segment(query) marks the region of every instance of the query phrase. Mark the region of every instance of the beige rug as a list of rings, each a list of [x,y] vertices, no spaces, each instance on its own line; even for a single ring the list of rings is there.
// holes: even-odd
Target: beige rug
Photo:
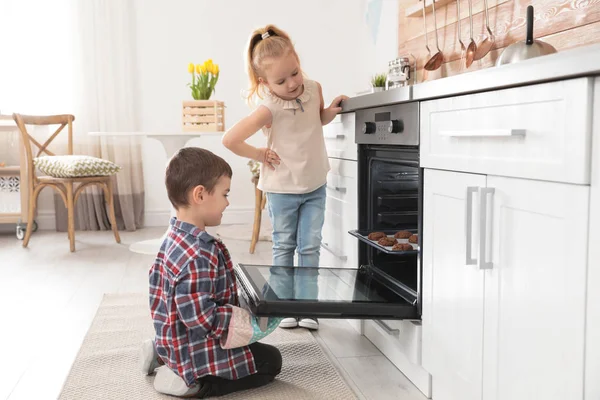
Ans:
[[[153,330],[148,308],[147,296],[140,294],[128,294],[124,295],[105,295],[64,385],[60,400],[86,400],[103,399],[134,400],[173,399],[173,397],[157,394],[152,385],[153,377],[144,376],[138,369],[138,347],[142,340],[152,337]],[[311,334],[305,329],[284,330],[279,329],[262,341],[276,346],[282,351],[283,361],[282,372],[273,383],[261,388],[236,393],[218,399],[259,400],[308,399],[347,400],[356,399],[354,393],[339,374]]]
[[[217,228],[216,234],[226,242],[227,239],[242,240],[250,241],[252,237],[253,224],[231,224],[229,225],[222,225]],[[263,216],[259,236],[259,241],[272,241],[271,232],[272,234],[272,227],[268,217]]]

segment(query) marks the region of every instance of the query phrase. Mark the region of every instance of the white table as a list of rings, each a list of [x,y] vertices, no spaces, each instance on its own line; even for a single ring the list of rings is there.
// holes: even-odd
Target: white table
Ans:
[[[208,135],[222,135],[224,132],[178,132],[174,133],[144,132],[133,131],[131,132],[90,132],[89,135],[103,137],[122,137],[141,136],[158,140],[166,151],[167,159],[173,156],[180,148],[184,147],[190,139]],[[136,253],[152,255],[156,255],[164,239],[166,232],[162,237],[154,239],[146,240],[134,243],[130,245],[129,250]],[[170,215],[175,215],[175,211],[172,207]]]

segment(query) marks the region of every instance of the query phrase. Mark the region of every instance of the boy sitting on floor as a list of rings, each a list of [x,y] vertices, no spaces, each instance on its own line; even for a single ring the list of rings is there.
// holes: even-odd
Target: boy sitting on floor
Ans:
[[[258,320],[239,306],[236,279],[229,253],[224,244],[206,232],[206,227],[219,225],[228,203],[232,170],[225,160],[204,149],[189,147],[178,151],[169,162],[165,180],[168,196],[176,212],[176,217],[171,218],[170,226],[149,274],[150,308],[156,334],[155,339],[144,342],[141,352],[141,366],[144,373],[151,374],[158,368],[153,384],[157,391],[165,394],[183,397],[203,398],[222,395],[268,384],[281,372],[282,359],[279,350],[272,346],[256,342],[274,329],[280,321],[271,320],[266,334],[256,329]]]

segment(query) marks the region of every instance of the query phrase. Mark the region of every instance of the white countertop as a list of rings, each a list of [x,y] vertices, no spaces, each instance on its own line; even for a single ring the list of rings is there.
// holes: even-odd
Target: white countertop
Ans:
[[[461,74],[452,77],[442,78],[410,86],[350,98],[342,103],[342,112],[350,112],[355,110],[392,104],[432,99],[507,88],[545,82],[555,81],[579,77],[600,75],[600,44],[594,44],[564,51],[523,61],[515,64],[509,64]]]

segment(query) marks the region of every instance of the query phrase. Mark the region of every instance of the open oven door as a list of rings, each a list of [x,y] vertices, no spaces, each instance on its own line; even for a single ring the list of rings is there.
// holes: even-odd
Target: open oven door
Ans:
[[[420,319],[417,307],[417,299],[409,296],[382,272],[368,267],[361,267],[357,269],[317,267],[282,267],[259,265],[237,264],[235,270],[239,286],[240,300],[256,317],[299,317],[322,318],[363,319]]]

